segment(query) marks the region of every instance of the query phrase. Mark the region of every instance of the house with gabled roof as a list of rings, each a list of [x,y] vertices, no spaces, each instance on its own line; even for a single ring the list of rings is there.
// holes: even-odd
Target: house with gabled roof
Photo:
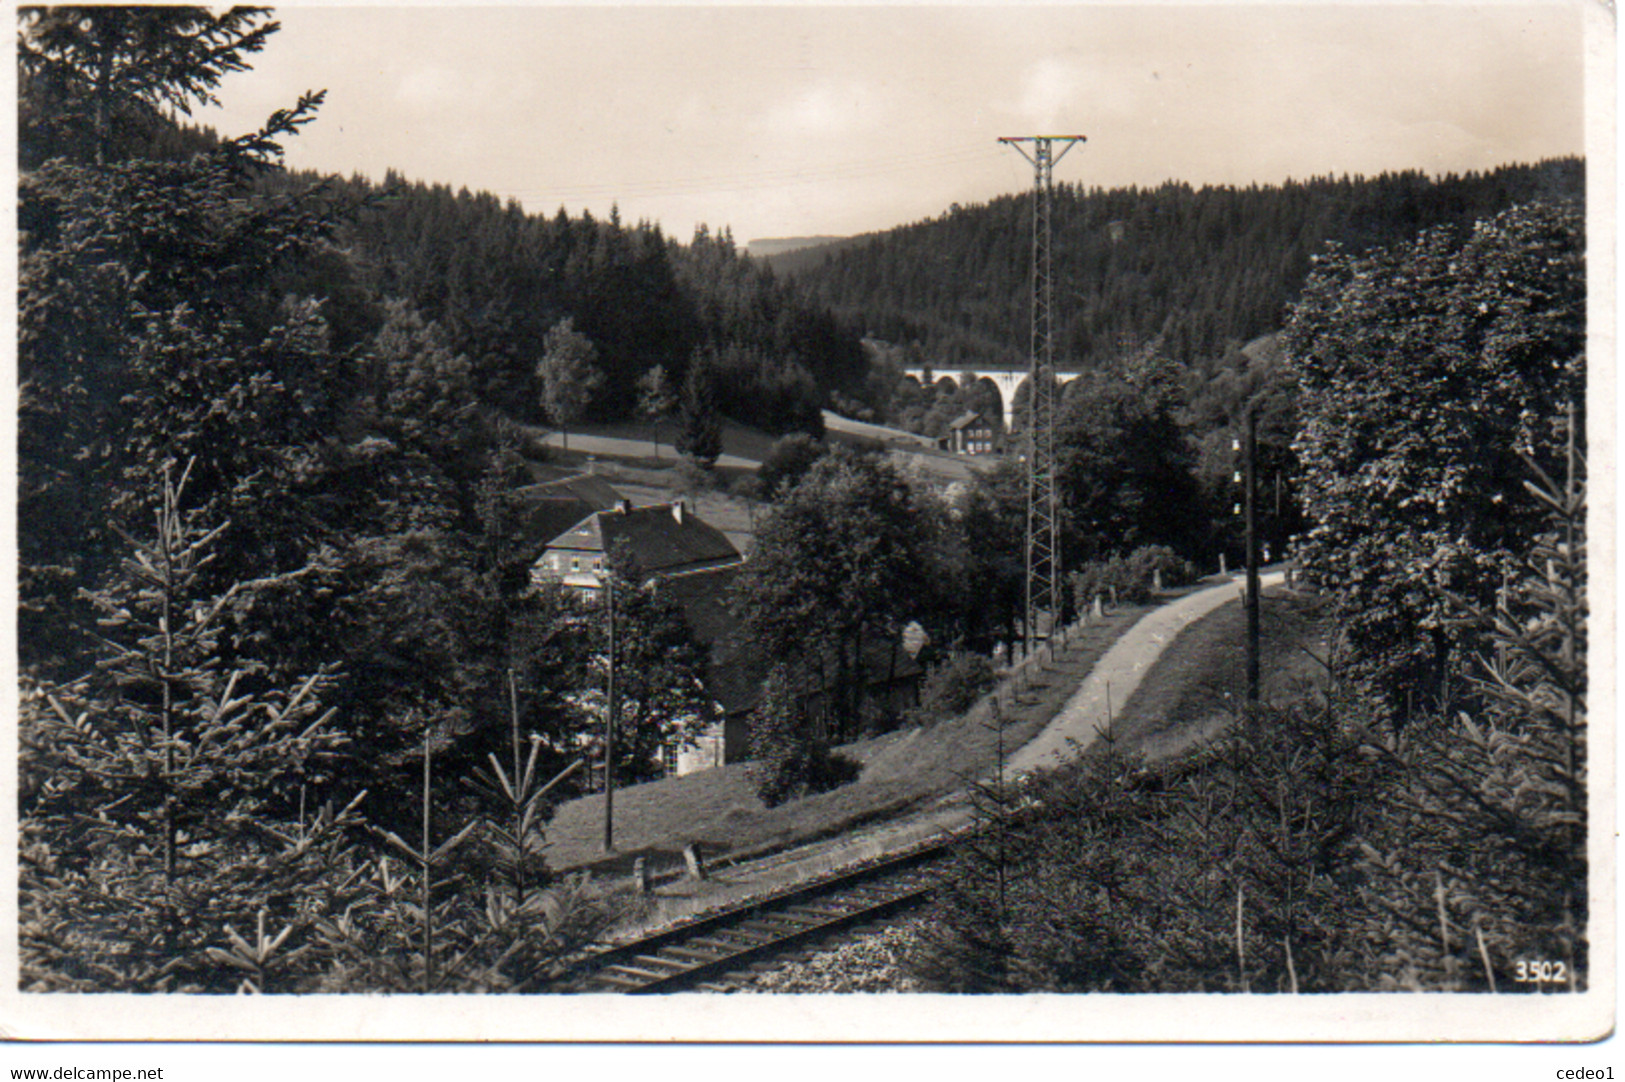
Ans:
[[[635,507],[623,499],[611,507],[596,511],[552,539],[532,567],[532,582],[556,581],[576,590],[595,594],[602,586],[603,564],[610,553],[622,554],[633,562],[644,579],[735,565],[743,561],[740,553],[721,531],[696,516],[684,501]]]
[[[997,431],[992,423],[977,411],[967,411],[950,422],[947,433],[940,442],[942,448],[957,454],[973,455],[994,453],[997,448]]]
[[[706,653],[705,690],[715,705],[715,719],[690,748],[677,749],[671,767],[680,774],[743,760],[749,755],[749,716],[761,700],[774,659],[763,654],[732,608],[734,588],[745,559],[722,532],[699,518],[684,501],[636,507],[622,499],[613,506],[594,511],[549,541],[531,569],[533,583],[556,582],[593,598],[602,590],[605,561],[612,552],[634,562],[639,576],[681,612],[696,642]],[[863,660],[869,708],[895,714],[917,703],[921,668],[899,639],[894,643],[867,643]],[[818,718],[828,697],[825,688],[810,676],[800,695],[811,716]]]

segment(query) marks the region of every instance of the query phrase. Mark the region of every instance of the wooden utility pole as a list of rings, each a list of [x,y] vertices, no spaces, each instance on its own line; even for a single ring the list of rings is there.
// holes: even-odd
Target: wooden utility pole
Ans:
[[[422,865],[421,902],[423,917],[422,927],[424,966],[423,991],[427,993],[433,990],[435,978],[433,944],[432,889],[433,881],[431,800],[432,794],[432,728],[426,724],[424,738],[423,761],[421,843]]]
[[[1256,405],[1250,402],[1246,411],[1245,500],[1246,600],[1247,643],[1246,648],[1247,698],[1250,703],[1259,700],[1260,680],[1259,558],[1257,528],[1257,470]]]
[[[604,851],[614,852],[613,831],[613,800],[614,794],[613,763],[615,751],[615,736],[617,705],[616,692],[616,656],[614,575],[605,562],[605,584],[608,619],[608,661],[605,754]]]

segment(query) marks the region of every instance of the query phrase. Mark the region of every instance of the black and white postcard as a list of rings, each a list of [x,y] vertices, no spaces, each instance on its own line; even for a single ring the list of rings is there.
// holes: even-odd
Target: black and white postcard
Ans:
[[[1571,1045],[1560,1069],[1592,1070],[1615,1023],[1615,11],[1599,2],[1536,3],[597,5],[16,8],[14,500],[7,872],[0,1030],[27,1041],[1493,1043]]]

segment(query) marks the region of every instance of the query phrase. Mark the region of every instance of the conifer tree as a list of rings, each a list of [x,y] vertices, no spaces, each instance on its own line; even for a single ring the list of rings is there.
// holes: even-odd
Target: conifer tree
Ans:
[[[247,55],[259,52],[278,28],[268,8],[238,6],[217,14],[204,7],[65,6],[21,9],[18,54],[22,80],[24,158],[42,158],[54,150],[71,150],[101,165],[155,132],[167,107],[189,115],[194,104],[216,104],[214,90],[225,75],[248,68]]]
[[[26,682],[22,726],[22,948],[25,985],[108,990],[233,990],[249,970],[230,948],[252,928],[286,929],[260,941],[288,948],[274,968],[297,967],[302,932],[314,911],[343,902],[352,860],[341,829],[354,824],[358,795],[336,814],[328,801],[344,758],[346,740],[319,701],[331,675],[320,671],[284,688],[267,678],[263,665],[230,650],[226,627],[253,595],[314,568],[210,590],[205,574],[225,524],[207,527],[185,505],[186,471],[166,469],[150,535],[129,541],[131,551],[115,581],[91,595],[100,619],[101,658],[92,672],[63,686]],[[251,951],[261,991],[273,960],[266,951]]]
[[[267,288],[276,271],[330,229],[337,213],[319,190],[272,196],[253,191],[254,180],[276,163],[280,138],[294,134],[315,115],[319,94],[272,116],[264,128],[180,163],[128,160],[97,167],[57,158],[22,176],[19,194],[19,547],[26,661],[54,664],[77,646],[65,632],[81,623],[73,586],[98,581],[122,544],[110,526],[131,528],[164,460],[193,461],[189,490],[194,501],[236,528],[222,543],[215,569],[223,581],[297,565],[311,556],[310,504],[290,494],[320,476],[316,446],[331,434],[337,398],[321,305]]]
[[[717,398],[715,375],[701,354],[697,353],[690,363],[681,397],[679,429],[675,445],[678,452],[705,469],[710,469],[722,452],[721,418]]]

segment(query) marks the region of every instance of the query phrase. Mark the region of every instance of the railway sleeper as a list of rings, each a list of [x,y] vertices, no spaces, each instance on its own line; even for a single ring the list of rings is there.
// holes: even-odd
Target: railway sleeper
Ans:
[[[821,922],[845,916],[849,910],[828,905],[801,905],[786,911],[787,913],[803,915]]]
[[[746,925],[737,925],[723,931],[723,934],[747,941],[742,946],[757,946],[774,941],[781,937],[779,933],[755,930]]]
[[[694,947],[689,945],[680,945],[663,948],[663,952],[691,959],[696,962],[707,963],[718,961],[728,956],[730,952],[721,948]]]
[[[658,971],[625,964],[617,964],[608,968],[606,975],[611,974],[640,980],[646,983],[652,980],[663,980],[672,976],[673,971]]]
[[[711,948],[720,952],[723,957],[731,955],[756,944],[759,940],[741,941],[734,939],[725,939],[715,935],[688,940],[688,944]],[[733,935],[731,931],[726,934]]]
[[[622,976],[605,970],[592,975],[591,983],[606,986],[609,990],[620,991],[629,991],[639,989],[645,986],[648,982],[644,979]]]
[[[799,924],[784,922],[779,922],[766,918],[748,921],[739,926],[739,930],[747,932],[758,932],[770,936],[775,940],[802,930],[804,926]]]
[[[806,907],[797,907],[769,914],[770,919],[789,921],[799,925],[811,927],[824,922],[837,914],[824,911],[816,911]]]

